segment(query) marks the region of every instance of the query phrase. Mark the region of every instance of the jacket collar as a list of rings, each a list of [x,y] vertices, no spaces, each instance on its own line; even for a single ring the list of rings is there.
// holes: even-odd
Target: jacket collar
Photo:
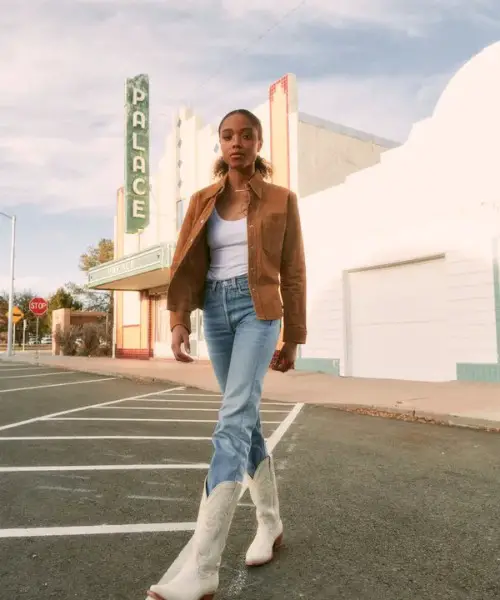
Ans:
[[[201,200],[209,200],[223,192],[226,187],[228,180],[228,176],[227,174],[217,182],[201,191]],[[256,171],[255,173],[249,181],[249,186],[259,199],[261,199],[263,188],[266,184],[260,172]]]

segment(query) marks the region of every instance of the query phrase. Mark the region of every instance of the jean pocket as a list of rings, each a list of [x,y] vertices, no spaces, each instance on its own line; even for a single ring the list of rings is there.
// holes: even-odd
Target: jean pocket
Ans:
[[[243,280],[245,281],[240,281],[238,284],[238,290],[241,295],[246,296],[251,296],[251,294],[249,284],[247,280]]]

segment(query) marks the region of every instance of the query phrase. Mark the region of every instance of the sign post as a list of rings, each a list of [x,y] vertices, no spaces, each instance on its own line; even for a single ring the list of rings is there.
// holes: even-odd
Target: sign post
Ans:
[[[24,320],[23,323],[23,352],[25,352],[26,338],[27,322],[27,320]]]
[[[150,152],[149,135],[150,131],[149,112],[149,79],[147,75],[142,74],[126,80],[126,134],[125,157],[125,193],[126,215],[126,234],[135,234],[147,227],[149,223],[150,213],[150,176],[149,172]]]
[[[20,322],[24,318],[24,314],[20,308],[15,305],[12,310],[5,314],[9,320],[12,324],[11,353],[13,353],[15,349],[16,337],[16,324]]]
[[[7,345],[7,356],[12,356],[13,350],[13,340],[14,324],[13,320],[14,296],[14,277],[15,257],[16,235],[16,216],[12,216],[0,211],[0,216],[4,217],[11,220],[12,231],[11,236],[10,278],[8,310],[8,322]]]
[[[29,310],[37,317],[36,322],[36,356],[38,359],[38,353],[39,321],[40,317],[44,316],[47,312],[48,308],[48,302],[44,299],[39,297],[35,297],[30,301],[29,306]]]

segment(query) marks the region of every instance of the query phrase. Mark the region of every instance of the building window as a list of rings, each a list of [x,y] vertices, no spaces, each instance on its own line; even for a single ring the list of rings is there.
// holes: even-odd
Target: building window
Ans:
[[[177,231],[179,231],[181,227],[183,221],[184,215],[184,204],[183,199],[179,199],[176,203],[176,223]]]
[[[192,312],[190,316],[191,334],[195,339],[197,339],[198,333],[198,310],[196,310]]]
[[[191,329],[191,336],[198,341],[205,341],[204,335],[203,320],[203,312],[200,310],[196,310],[191,313],[190,317]]]
[[[203,311],[200,310],[199,313],[199,326],[198,324],[199,330],[199,340],[203,342],[205,341],[204,332],[204,326],[203,315]]]

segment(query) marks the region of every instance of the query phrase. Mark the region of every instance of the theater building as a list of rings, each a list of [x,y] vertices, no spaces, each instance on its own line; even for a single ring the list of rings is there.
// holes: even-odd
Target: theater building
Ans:
[[[169,270],[178,234],[191,194],[212,182],[211,169],[220,152],[216,124],[204,124],[198,115],[183,107],[178,110],[166,139],[165,150],[154,178],[150,178],[147,148],[149,131],[148,80],[143,77],[127,83],[127,175],[125,186],[118,190],[115,223],[115,260],[89,271],[89,284],[92,289],[113,290],[115,297],[115,349],[117,358],[171,358],[170,335],[166,296],[170,274]],[[297,193],[302,207],[307,207],[308,197],[342,185],[354,173],[379,164],[382,153],[399,145],[395,142],[383,139],[299,112],[297,82],[295,76],[288,74],[270,86],[260,105],[252,109],[262,122],[264,133],[263,157],[271,161],[274,169],[273,182],[289,187]],[[201,310],[192,314],[191,346],[193,355],[202,359],[207,357]]]

